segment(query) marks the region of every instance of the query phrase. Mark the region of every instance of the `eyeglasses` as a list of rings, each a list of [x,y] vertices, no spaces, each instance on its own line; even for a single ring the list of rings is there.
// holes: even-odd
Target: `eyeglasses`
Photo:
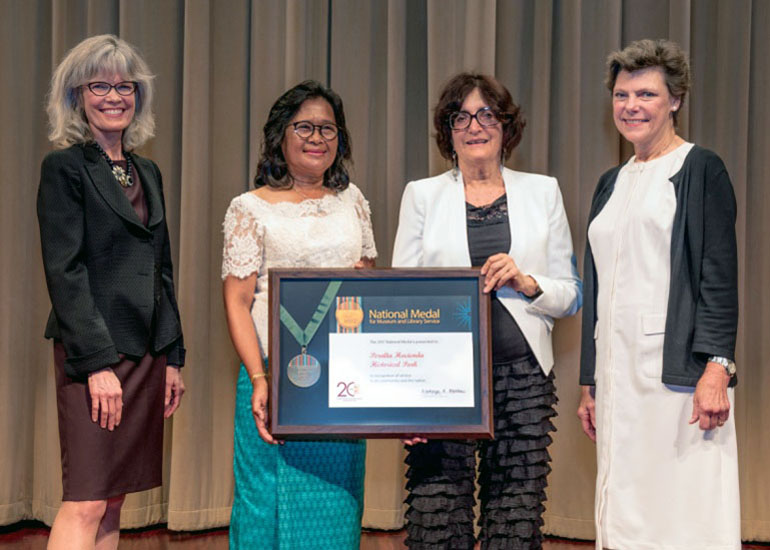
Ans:
[[[128,96],[134,93],[137,88],[137,83],[130,81],[124,81],[113,85],[106,82],[91,82],[84,85],[91,91],[91,93],[97,96],[107,96],[113,88],[114,88],[117,93],[122,96]]]
[[[476,119],[480,126],[487,127],[496,125],[500,122],[494,111],[489,107],[480,108],[474,115],[464,110],[453,112],[448,119],[450,127],[455,130],[460,130],[468,128],[470,126],[472,119]]]
[[[334,124],[328,123],[320,125],[313,124],[309,121],[300,121],[291,123],[296,134],[303,139],[308,139],[314,134],[316,127],[318,130],[321,137],[326,141],[334,140],[338,136],[339,128]]]

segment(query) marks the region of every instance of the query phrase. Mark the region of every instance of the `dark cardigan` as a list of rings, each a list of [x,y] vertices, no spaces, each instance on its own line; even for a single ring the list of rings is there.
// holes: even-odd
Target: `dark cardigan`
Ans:
[[[737,249],[735,232],[736,204],[732,186],[724,164],[716,154],[695,145],[687,156],[680,171],[670,178],[675,190],[677,203],[671,239],[671,275],[664,340],[662,383],[694,387],[702,374],[708,357],[714,355],[734,359],[738,317],[737,269]],[[594,338],[598,285],[591,247],[587,240],[584,265],[584,298],[582,326],[580,385],[594,385],[596,351]],[[599,214],[612,193],[621,165],[607,171],[600,179],[593,197],[588,224]],[[737,377],[730,379],[730,386],[735,386]]]

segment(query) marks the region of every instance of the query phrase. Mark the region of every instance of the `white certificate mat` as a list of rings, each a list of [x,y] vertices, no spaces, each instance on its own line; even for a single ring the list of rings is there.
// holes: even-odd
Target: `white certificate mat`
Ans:
[[[397,333],[329,333],[329,408],[452,407],[474,407],[474,364],[472,332],[401,332]]]

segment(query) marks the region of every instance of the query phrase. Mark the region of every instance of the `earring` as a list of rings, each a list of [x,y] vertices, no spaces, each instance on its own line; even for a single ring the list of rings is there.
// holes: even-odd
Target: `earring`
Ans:
[[[455,181],[457,181],[458,173],[458,164],[457,155],[455,151],[453,151],[452,154],[452,175]]]

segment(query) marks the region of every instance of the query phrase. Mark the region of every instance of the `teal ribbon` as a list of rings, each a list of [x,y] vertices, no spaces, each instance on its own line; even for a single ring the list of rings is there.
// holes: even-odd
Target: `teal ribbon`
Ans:
[[[302,347],[303,353],[317,331],[326,315],[342,283],[340,280],[330,282],[308,324],[304,331],[298,324],[292,316],[282,304],[280,307],[280,320]]]

